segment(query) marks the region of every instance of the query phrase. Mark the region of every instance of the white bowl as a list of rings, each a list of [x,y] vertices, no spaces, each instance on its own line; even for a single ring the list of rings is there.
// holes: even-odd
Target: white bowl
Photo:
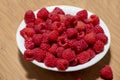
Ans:
[[[95,57],[86,63],[84,64],[80,64],[76,66],[72,67],[69,67],[64,71],[61,72],[67,72],[81,70],[89,67],[93,65],[99,61],[104,57],[108,50],[110,46],[110,34],[108,29],[105,23],[100,19],[100,24],[108,38],[108,42],[104,47],[104,51],[103,51],[95,56]],[[50,12],[56,7],[58,7],[62,9],[65,13],[74,15],[79,11],[84,9],[72,6],[68,6],[60,5],[58,6],[50,6],[46,7],[49,12],[50,10]],[[24,19],[19,26],[17,30],[16,37],[18,47],[23,55],[25,50],[26,50],[24,46],[24,40],[22,36],[20,34],[20,30],[22,30],[25,26],[25,24]],[[51,68],[44,65],[44,63],[38,62],[34,60],[33,62],[32,60],[32,63],[42,68],[54,71],[60,71],[56,68]],[[88,11],[88,17],[92,14],[94,14]],[[33,12],[35,13],[35,14],[39,11],[37,10]]]

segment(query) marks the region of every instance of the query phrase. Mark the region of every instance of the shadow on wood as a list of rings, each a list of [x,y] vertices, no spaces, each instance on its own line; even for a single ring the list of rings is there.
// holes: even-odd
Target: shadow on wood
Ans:
[[[109,65],[110,60],[111,56],[111,55],[110,48],[109,50],[103,59],[94,65],[86,69],[74,72],[68,72],[64,73],[60,72],[55,72],[43,69],[35,65],[30,62],[24,60],[22,55],[19,50],[19,57],[20,55],[19,59],[22,65],[27,73],[26,76],[28,79],[29,80],[33,79],[38,80],[75,80],[80,77],[81,78],[84,80],[94,80],[98,78],[99,76],[99,72],[102,67],[107,64]]]

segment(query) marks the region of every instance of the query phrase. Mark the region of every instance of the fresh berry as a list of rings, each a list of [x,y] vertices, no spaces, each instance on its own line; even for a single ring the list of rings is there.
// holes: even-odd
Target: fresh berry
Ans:
[[[28,38],[25,40],[25,44],[24,44],[26,49],[33,49],[35,46],[34,41],[33,43],[32,38]]]
[[[102,41],[98,40],[97,40],[94,45],[93,48],[94,49],[96,53],[101,53],[99,52],[103,51],[104,47],[104,43]]]
[[[72,38],[76,37],[78,32],[77,31],[75,28],[69,28],[69,30],[68,28],[66,32],[68,37],[68,38]]]
[[[49,67],[55,67],[56,66],[56,62],[57,60],[52,54],[48,53],[46,53],[46,56],[44,60],[44,64]]]
[[[50,20],[51,18],[52,22],[56,21],[60,21],[60,19],[59,15],[54,13],[50,13],[48,16]]]
[[[111,67],[107,65],[105,65],[100,71],[100,75],[103,79],[108,80],[112,80],[113,78],[113,73]]]
[[[45,8],[43,8],[39,10],[37,14],[38,19],[39,18],[44,19],[46,20],[48,17],[49,13],[47,9]]]
[[[57,58],[62,58],[62,52],[63,54],[64,48],[62,47],[58,47],[56,50]]]
[[[29,11],[26,11],[24,18],[26,24],[32,22],[36,21],[35,20],[35,16],[32,10],[27,10]]]
[[[96,34],[94,32],[90,32],[92,33],[89,33],[84,36],[84,40],[89,44],[94,44],[96,40]]]
[[[50,32],[48,36],[49,41],[53,41],[52,42],[57,40],[57,39],[59,35],[59,33],[55,30],[54,30]]]
[[[91,15],[89,21],[89,23],[93,23],[91,24],[95,25],[99,24],[99,17],[95,15]]]
[[[76,66],[78,63],[78,59],[76,57],[74,60],[70,62],[70,66]]]
[[[35,23],[31,22],[27,24],[26,23],[26,27],[30,28],[34,28],[34,24]]]
[[[42,38],[43,36],[40,34],[34,34],[32,38],[32,39],[35,44],[35,45],[39,46],[41,44]]]
[[[65,49],[62,54],[62,58],[68,60],[69,62],[74,60],[76,56],[75,52],[69,48],[67,49]]]
[[[61,36],[57,38],[59,39],[57,41],[59,46],[66,48],[68,47],[68,40],[65,36]]]
[[[33,36],[35,34],[35,30],[32,28],[25,28],[21,30],[20,33],[20,34],[26,39]]]
[[[97,35],[96,33],[96,38],[97,40],[101,40],[104,44],[106,44],[108,40],[107,36],[103,33],[98,33]]]
[[[83,64],[89,61],[90,59],[90,54],[86,51],[84,51],[80,53],[77,55],[78,60],[80,64]]]
[[[85,30],[87,25],[83,22],[82,21],[78,21],[76,26],[75,27],[78,31],[82,31]]]
[[[34,23],[36,24],[34,25],[37,25],[45,21],[42,20],[44,19],[38,18],[37,18]]]
[[[40,62],[44,60],[45,56],[45,51],[41,50],[43,49],[38,48],[34,48],[33,50],[35,58],[36,61]]]
[[[49,49],[48,51],[53,54],[57,53],[56,52],[56,50],[58,46],[57,44],[53,44]]]
[[[77,39],[79,39],[77,40],[83,39],[84,35],[85,37],[85,32],[83,31],[79,32],[78,33]]]
[[[89,23],[91,24],[87,24],[86,27],[86,31],[85,29],[86,33],[87,34],[95,31],[94,28],[93,24]]]
[[[87,50],[87,51],[90,55],[90,59],[94,58],[95,56],[96,55],[94,50],[90,48],[90,49]]]
[[[82,10],[78,12],[77,11],[77,15],[76,13],[78,20],[82,20],[87,19],[88,15],[88,14],[86,10]]]
[[[47,51],[50,47],[51,46],[47,43],[41,43],[40,48],[43,50]]]
[[[47,23],[43,22],[37,25],[35,25],[35,29],[36,33],[42,33],[42,31],[41,30],[46,28],[46,24]]]
[[[68,68],[69,64],[69,62],[65,59],[57,59],[56,66],[58,69],[59,70],[66,70]]]
[[[64,16],[66,17],[65,22],[64,22],[66,27],[72,27],[74,23],[75,19],[75,17],[73,15],[67,14]]]
[[[100,25],[96,25],[94,28],[94,31],[97,33],[104,33],[104,31]]]
[[[28,49],[26,51],[25,49],[24,55],[24,59],[28,61],[30,61],[34,60],[34,52],[32,50]]]
[[[63,10],[58,7],[55,7],[53,11],[52,12],[52,13],[59,14],[63,14],[64,15],[65,14]]]

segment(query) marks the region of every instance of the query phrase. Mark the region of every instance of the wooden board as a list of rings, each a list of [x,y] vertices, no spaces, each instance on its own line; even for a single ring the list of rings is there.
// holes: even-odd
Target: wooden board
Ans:
[[[109,64],[112,68],[114,76],[114,79],[112,80],[120,80],[120,35],[120,0],[1,0],[0,3],[0,80],[76,80],[76,78],[80,77],[84,79],[82,80],[102,80],[99,76],[99,71],[102,67],[105,64]],[[22,56],[17,47],[16,40],[16,31],[19,25],[23,18],[25,11],[29,9],[34,10],[47,6],[51,6],[52,5],[70,5],[83,8],[88,10],[98,15],[102,18],[107,25],[110,31],[111,35],[111,45],[110,49],[105,57],[99,62],[93,66],[84,70],[70,73],[61,73],[49,71],[38,67],[31,63],[25,61],[22,57]]]

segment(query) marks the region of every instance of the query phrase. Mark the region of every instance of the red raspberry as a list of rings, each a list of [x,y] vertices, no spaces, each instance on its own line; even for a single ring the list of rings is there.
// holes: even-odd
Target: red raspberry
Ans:
[[[26,39],[33,36],[35,33],[34,29],[32,28],[25,28],[21,30],[20,33],[25,39]]]
[[[81,21],[77,21],[77,25],[75,27],[78,31],[82,31],[85,30],[87,25],[83,22]]]
[[[76,66],[78,63],[78,59],[76,57],[74,60],[70,62],[70,66]]]
[[[104,31],[100,25],[96,25],[94,28],[94,31],[97,33],[104,33]]]
[[[48,17],[49,13],[47,9],[45,8],[43,8],[39,10],[37,14],[38,19],[39,18],[44,19],[46,20]]]
[[[61,23],[65,23],[66,19],[66,16],[61,14],[59,14],[60,20]]]
[[[34,48],[33,50],[34,52],[35,60],[37,60],[39,62],[43,61],[45,57],[45,51],[41,50],[43,49],[38,48]]]
[[[69,48],[67,49],[65,49],[62,54],[62,58],[68,60],[69,62],[74,60],[76,56],[75,52]]]
[[[74,23],[75,19],[75,17],[69,14],[66,14],[65,17],[66,17],[65,22],[64,22],[66,27],[72,27]]]
[[[97,40],[94,45],[93,48],[94,49],[96,53],[101,53],[99,52],[103,51],[104,47],[104,43],[102,41],[98,40]]]
[[[25,49],[24,55],[24,59],[28,61],[30,61],[34,60],[34,52],[32,50],[28,49],[26,51]]]
[[[55,21],[52,25],[52,29],[55,30],[56,30],[60,33],[62,33],[66,28],[64,24],[64,23],[59,22]]]
[[[84,35],[85,37],[85,32],[83,31],[79,32],[78,33],[77,39],[79,39],[77,40],[83,39]]]
[[[27,10],[29,11],[26,11],[24,18],[26,24],[32,22],[36,21],[35,20],[35,16],[32,10]]]
[[[52,12],[52,13],[59,14],[63,14],[64,15],[65,14],[63,10],[58,7],[55,7],[53,11]]]
[[[62,47],[67,48],[68,46],[68,40],[65,36],[62,36],[58,37],[58,38],[57,42],[58,40],[58,45]]]
[[[34,25],[37,25],[45,21],[42,20],[44,19],[37,18],[34,23],[36,24]]]
[[[50,34],[46,33],[43,33],[42,42],[44,43],[48,43],[48,35]]]
[[[58,70],[64,70],[68,68],[69,64],[69,62],[67,60],[63,59],[58,59],[56,63],[56,68],[57,66]]]
[[[58,58],[62,58],[62,54],[64,50],[64,48],[63,47],[59,47],[56,49],[56,53]]]
[[[42,40],[42,36],[43,37],[41,34],[34,34],[32,38],[34,43],[36,44],[34,45],[40,45]]]
[[[37,25],[35,25],[35,29],[36,33],[42,33],[42,31],[41,30],[46,28],[46,24],[47,23],[43,22]]]
[[[47,51],[50,47],[51,46],[47,43],[41,43],[40,47],[42,50],[46,50]]]
[[[52,44],[52,45],[49,49],[48,51],[53,54],[56,54],[56,50],[58,46],[57,44]]]
[[[82,10],[78,12],[77,11],[77,15],[76,13],[78,20],[82,20],[87,19],[88,15],[88,14],[86,10]]]
[[[87,24],[86,29],[86,33],[94,32],[94,28],[93,24],[89,23],[91,24]]]
[[[104,44],[106,44],[108,40],[107,36],[103,33],[98,33],[97,35],[96,33],[96,38],[97,40],[101,40]]]
[[[89,44],[94,44],[96,40],[96,34],[93,32],[86,34],[84,38],[85,41]]]
[[[54,42],[52,41],[56,41],[59,35],[59,33],[55,30],[54,30],[50,32],[48,36],[48,40]]]
[[[56,66],[56,62],[57,60],[52,54],[48,53],[46,53],[46,56],[44,60],[44,64],[49,67],[55,67]]]
[[[26,27],[30,28],[34,28],[34,24],[35,23],[31,22],[27,24],[26,23]]]
[[[75,38],[76,37],[78,32],[77,31],[75,28],[68,28],[66,32],[69,39],[70,38]]]
[[[47,19],[46,22],[46,28],[47,30],[51,30],[52,28],[51,29],[52,25],[52,20],[51,19]]]
[[[111,67],[107,65],[105,65],[100,71],[100,75],[103,79],[108,80],[112,80],[113,78],[113,73]]]
[[[89,23],[92,23],[94,25],[98,25],[99,23],[99,17],[95,15],[91,15],[89,21]]]
[[[69,40],[68,43],[69,47],[72,49],[74,49],[75,45],[74,45],[76,41],[76,39],[71,39],[73,40]]]
[[[59,15],[54,13],[50,13],[48,16],[50,20],[51,18],[52,22],[56,21],[60,21],[60,19]]]
[[[83,64],[89,61],[90,59],[90,54],[86,51],[84,51],[80,53],[77,55],[78,60],[80,64]]]
[[[90,59],[94,58],[96,54],[95,53],[93,49],[89,48],[87,51],[90,55]]]
[[[76,41],[73,43],[73,48],[78,52],[84,51],[88,46],[88,44],[86,43],[84,39],[80,39],[82,40]]]
[[[32,40],[32,38],[29,38],[25,40],[25,44],[24,44],[26,49],[32,49],[36,46],[35,45]]]

